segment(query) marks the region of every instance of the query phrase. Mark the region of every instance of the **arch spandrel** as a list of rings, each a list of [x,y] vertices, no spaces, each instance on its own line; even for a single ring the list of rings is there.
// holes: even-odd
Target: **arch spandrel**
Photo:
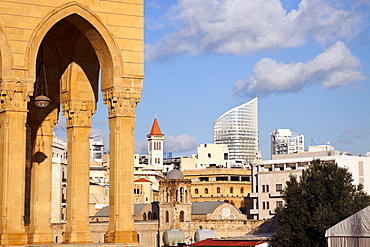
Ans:
[[[56,24],[63,19],[71,23],[83,33],[89,41],[93,47],[99,60],[100,66],[102,70],[102,87],[101,85],[102,90],[116,86],[115,84],[121,84],[121,80],[124,66],[119,47],[112,34],[109,30],[99,18],[99,17],[90,10],[76,2],[70,2],[55,9],[45,16],[35,29],[31,37],[26,50],[25,63],[29,72],[28,75],[30,81],[35,81],[35,69],[37,53],[41,43],[48,31]]]
[[[13,66],[13,55],[12,48],[3,27],[2,23],[0,21],[0,79],[2,79],[13,78],[11,69]]]

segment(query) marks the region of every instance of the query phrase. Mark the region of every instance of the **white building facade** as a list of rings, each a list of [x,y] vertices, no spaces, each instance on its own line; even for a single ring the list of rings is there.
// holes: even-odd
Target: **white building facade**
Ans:
[[[307,152],[282,155],[274,155],[272,160],[257,161],[252,164],[252,182],[253,184],[252,191],[246,199],[247,211],[248,217],[252,219],[268,219],[274,216],[276,207],[284,203],[280,193],[286,185],[290,174],[295,174],[299,178],[304,170],[308,167],[313,160],[319,159],[323,162],[328,162],[335,163],[340,167],[347,168],[352,175],[354,185],[363,184],[365,192],[370,193],[370,157],[349,155],[344,152],[342,154],[329,145],[319,145],[321,146],[309,147]]]
[[[280,154],[286,154],[302,152],[304,151],[304,135],[302,134],[293,132],[289,129],[278,129],[276,130],[275,130],[270,134],[271,138],[271,155]]]
[[[214,139],[214,144],[226,144],[229,149],[229,159],[243,162],[244,163],[250,163],[253,161],[258,150],[258,100],[257,97],[252,100],[228,111],[218,118],[215,122],[213,127]]]
[[[60,138],[54,135],[53,139],[52,150],[52,202],[51,223],[58,223],[65,222],[66,218],[66,208],[67,174],[67,142]]]

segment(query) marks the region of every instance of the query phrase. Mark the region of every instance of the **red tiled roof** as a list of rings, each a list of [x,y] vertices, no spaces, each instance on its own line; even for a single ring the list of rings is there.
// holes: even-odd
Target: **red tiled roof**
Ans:
[[[245,240],[220,240],[210,239],[206,239],[192,244],[189,245],[192,246],[235,246],[235,247],[240,246],[244,246],[246,247],[251,246],[256,246],[263,243],[268,242],[266,241]]]
[[[163,135],[160,129],[157,119],[155,117],[153,124],[149,135],[156,136],[161,136]]]
[[[135,182],[151,182],[151,181],[145,178],[140,178],[134,181]]]

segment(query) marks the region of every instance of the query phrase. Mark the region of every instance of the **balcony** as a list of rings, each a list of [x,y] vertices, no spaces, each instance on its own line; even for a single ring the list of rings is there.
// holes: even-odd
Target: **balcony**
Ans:
[[[282,197],[281,192],[279,191],[275,192],[270,192],[269,195],[270,198],[278,197]]]
[[[258,193],[249,193],[247,197],[250,198],[257,198],[258,197]]]
[[[257,209],[248,209],[247,212],[248,215],[258,214],[259,212],[259,210]]]

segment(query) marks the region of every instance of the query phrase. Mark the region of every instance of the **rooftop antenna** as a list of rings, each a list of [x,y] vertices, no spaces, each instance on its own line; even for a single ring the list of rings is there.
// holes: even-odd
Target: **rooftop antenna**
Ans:
[[[312,137],[311,139],[311,146],[316,146],[315,142],[314,141]]]

